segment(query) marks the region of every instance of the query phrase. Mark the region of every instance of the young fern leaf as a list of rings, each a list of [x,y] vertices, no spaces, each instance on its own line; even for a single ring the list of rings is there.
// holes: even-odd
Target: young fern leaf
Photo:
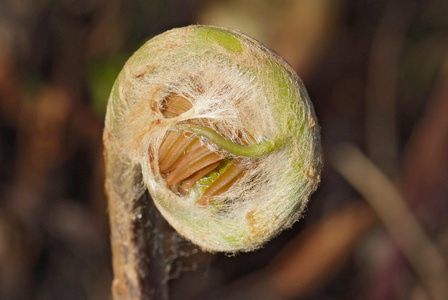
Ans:
[[[289,65],[276,54],[252,38],[233,30],[204,26],[191,26],[166,32],[148,41],[130,58],[117,78],[109,100],[104,137],[106,160],[107,189],[111,208],[112,242],[120,243],[130,222],[124,215],[136,214],[135,202],[147,189],[161,214],[180,234],[205,250],[231,252],[254,250],[299,219],[310,195],[317,188],[321,166],[321,156],[319,130],[313,108],[302,82]],[[114,255],[124,255],[125,242],[114,246]]]

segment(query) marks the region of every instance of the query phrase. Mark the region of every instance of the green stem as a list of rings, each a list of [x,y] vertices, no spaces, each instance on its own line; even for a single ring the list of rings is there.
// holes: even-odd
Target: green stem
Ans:
[[[257,157],[262,156],[268,154],[276,149],[284,143],[280,140],[270,140],[259,143],[254,145],[248,146],[241,145],[233,142],[225,138],[213,130],[209,128],[199,126],[191,124],[179,124],[174,127],[179,129],[186,130],[208,139],[214,143],[220,148],[227,151],[232,154],[239,156],[250,157]]]

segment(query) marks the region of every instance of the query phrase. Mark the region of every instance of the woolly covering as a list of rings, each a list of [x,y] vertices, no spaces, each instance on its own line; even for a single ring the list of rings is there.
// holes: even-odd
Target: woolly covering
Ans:
[[[135,199],[147,188],[161,214],[180,234],[205,250],[230,252],[254,250],[299,219],[308,201],[309,196],[317,188],[321,166],[321,156],[319,130],[313,108],[303,84],[289,65],[276,54],[257,41],[236,31],[222,28],[201,26],[191,26],[168,31],[153,38],[143,45],[128,61],[115,82],[109,101],[104,139],[108,160],[118,160],[127,167],[121,169],[122,175],[113,174],[116,179],[108,181],[109,189],[121,191],[123,206],[131,207],[133,203],[126,203],[127,199]],[[197,202],[203,190],[198,182],[187,195],[180,195],[170,190],[157,165],[150,161],[158,161],[160,145],[169,130],[184,130],[181,124],[194,123],[211,129],[231,143],[240,144],[242,140],[249,140],[256,144],[271,142],[275,147],[271,152],[258,155],[248,155],[242,160],[246,171],[241,179],[237,181],[225,192],[215,197],[214,202],[200,207]],[[180,95],[192,103],[192,108],[176,117],[166,118],[161,111],[164,99],[173,94]],[[111,187],[125,181],[126,176],[140,179],[142,183],[129,187]],[[112,165],[118,162],[107,161],[108,173],[115,172]],[[217,152],[218,146],[212,143],[211,149]],[[229,157],[238,158],[239,154],[229,153]]]

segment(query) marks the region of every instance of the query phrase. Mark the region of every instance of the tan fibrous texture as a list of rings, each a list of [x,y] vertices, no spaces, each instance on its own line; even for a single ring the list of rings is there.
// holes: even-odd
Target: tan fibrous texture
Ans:
[[[166,32],[148,41],[127,62],[116,81],[109,100],[104,137],[106,156],[107,185],[110,201],[114,201],[110,195],[119,194],[123,203],[115,204],[116,209],[128,209],[133,207],[132,201],[148,189],[156,206],[169,223],[182,235],[205,250],[232,252],[254,250],[299,219],[311,194],[318,186],[321,163],[319,129],[311,102],[301,81],[292,69],[276,54],[255,40],[236,31],[214,27],[190,26]],[[209,202],[198,203],[201,196],[215,178],[210,174],[197,181],[185,194],[167,184],[167,175],[161,172],[159,165],[161,144],[172,131],[185,135],[193,135],[212,152],[216,152],[228,161],[238,163],[239,170],[245,170],[225,190],[214,194]],[[185,123],[211,129],[230,143],[249,146],[269,141],[276,147],[268,153],[241,156],[221,149],[211,141],[182,127]],[[187,104],[185,110],[168,117],[164,112],[167,99],[178,97]]]

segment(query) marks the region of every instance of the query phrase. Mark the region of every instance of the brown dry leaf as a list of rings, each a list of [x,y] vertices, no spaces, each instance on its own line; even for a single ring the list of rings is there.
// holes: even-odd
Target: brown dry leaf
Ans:
[[[16,72],[14,68],[13,58],[11,54],[6,51],[0,50],[0,113],[1,119],[6,121],[9,125],[16,126],[21,106],[18,80]]]
[[[285,298],[294,298],[302,296],[323,282],[342,262],[351,252],[357,242],[376,221],[375,215],[367,204],[360,202],[356,202],[334,213],[333,213],[308,229],[285,249],[272,264],[272,273],[268,279],[276,293]]]
[[[15,211],[25,214],[32,213],[43,199],[47,188],[48,172],[59,163],[63,156],[67,126],[69,121],[69,116],[72,109],[70,100],[66,94],[60,89],[53,87],[48,87],[37,95],[33,103],[23,107],[19,135],[18,153],[17,157],[16,182],[15,191],[21,194],[27,194],[27,197],[21,196],[17,196],[18,200],[12,203]]]
[[[448,119],[446,115],[448,111],[448,56],[447,56],[444,69],[436,86],[434,93],[429,101],[429,105],[425,114],[408,142],[404,156],[404,161],[402,175],[402,182],[403,192],[410,205],[416,205],[420,207],[425,205],[427,209],[432,209],[435,214],[448,193],[448,161],[447,157],[448,149]],[[430,200],[423,202],[424,199]]]

